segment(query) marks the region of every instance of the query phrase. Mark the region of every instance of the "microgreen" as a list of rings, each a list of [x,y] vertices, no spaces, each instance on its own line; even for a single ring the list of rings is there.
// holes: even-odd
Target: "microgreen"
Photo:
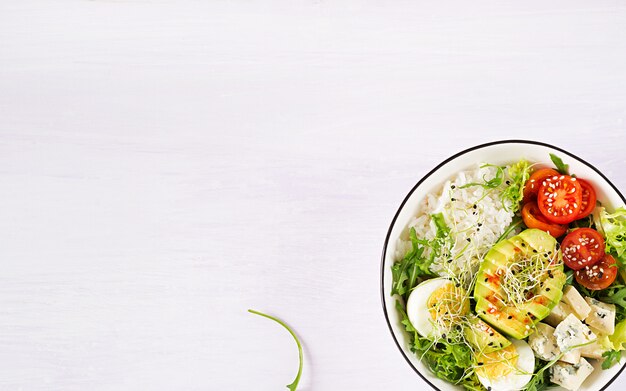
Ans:
[[[296,377],[292,383],[286,386],[290,391],[295,391],[299,383],[301,377],[303,366],[303,353],[301,344],[297,336],[293,330],[283,321],[277,318],[248,308],[248,312],[270,319],[276,322],[285,328],[291,335],[297,344],[299,356],[299,366],[298,371]]]
[[[507,302],[512,305],[518,305],[526,301],[529,292],[533,292],[540,285],[547,274],[552,270],[556,270],[557,266],[551,263],[548,251],[543,251],[526,257],[520,257],[514,262],[509,263],[505,269],[502,278],[501,288],[505,295]]]
[[[484,183],[480,183],[476,182],[468,183],[459,188],[462,189],[474,186],[481,186],[486,189],[492,189],[496,188],[502,184],[504,176],[504,171],[502,167],[490,164],[485,164],[480,166],[480,168],[493,167],[497,170],[495,175],[492,179],[488,180],[486,178],[486,173],[483,177]]]

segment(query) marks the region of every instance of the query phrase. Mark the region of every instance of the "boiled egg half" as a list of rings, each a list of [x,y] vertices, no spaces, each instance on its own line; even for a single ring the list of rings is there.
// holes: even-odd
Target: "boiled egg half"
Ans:
[[[406,307],[408,317],[410,322],[420,335],[427,337],[440,337],[450,329],[453,324],[458,322],[461,317],[469,313],[469,298],[465,291],[462,287],[458,287],[451,280],[444,278],[434,278],[423,282],[415,287],[412,291],[408,299]]]
[[[475,372],[481,384],[489,390],[498,391],[517,391],[523,389],[531,379],[534,371],[535,363],[535,358],[533,352],[529,346],[525,341],[513,339],[512,344],[503,349],[486,354],[478,354],[476,358],[476,363]]]

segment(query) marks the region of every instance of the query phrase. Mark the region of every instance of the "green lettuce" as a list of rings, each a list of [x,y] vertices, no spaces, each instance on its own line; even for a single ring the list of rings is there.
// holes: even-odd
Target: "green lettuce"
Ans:
[[[606,248],[606,252],[615,254],[622,263],[626,255],[626,208],[621,207],[616,209],[614,213],[608,213],[605,208],[600,208],[598,215],[599,215],[599,227],[605,236]]]
[[[626,343],[626,320],[622,320],[622,321],[616,324],[614,333],[610,336],[602,338],[608,338],[608,341],[604,340],[599,342],[602,346],[607,347],[613,350],[625,350],[624,344]]]
[[[501,194],[503,206],[508,210],[507,206],[505,205],[505,201],[509,201],[511,206],[512,212],[517,212],[523,197],[524,187],[530,176],[530,164],[525,160],[521,160],[507,168],[507,173],[510,179],[506,181],[506,187]]]

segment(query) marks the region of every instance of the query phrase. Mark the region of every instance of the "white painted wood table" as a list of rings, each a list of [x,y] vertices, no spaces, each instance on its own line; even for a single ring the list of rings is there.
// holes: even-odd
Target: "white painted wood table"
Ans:
[[[387,227],[400,201],[422,174],[453,153],[478,143],[505,138],[528,138],[556,144],[593,163],[625,191],[626,39],[626,5],[621,1],[489,2],[468,2],[286,1],[82,1],[4,0],[0,6],[0,390],[280,390],[293,379],[298,357],[290,336],[276,324],[245,312],[250,307],[283,317],[299,332],[306,350],[302,390],[426,389],[395,348],[383,318],[379,295],[379,257]],[[609,389],[624,389],[626,379],[621,379]]]

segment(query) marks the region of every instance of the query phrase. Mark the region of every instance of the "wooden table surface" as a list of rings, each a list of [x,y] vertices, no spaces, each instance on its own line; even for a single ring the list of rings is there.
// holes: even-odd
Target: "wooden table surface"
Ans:
[[[0,374],[0,390],[280,390],[293,379],[298,357],[291,337],[276,324],[245,312],[250,307],[285,318],[301,336],[306,354],[301,390],[427,389],[396,349],[383,318],[379,294],[379,259],[386,230],[402,198],[421,176],[448,156],[472,145],[499,139],[522,138],[554,143],[593,163],[625,192],[626,134],[626,5],[621,1],[477,2],[270,0],[266,1],[74,0],[4,0],[0,5]],[[626,388],[626,378],[621,378],[609,390]]]

